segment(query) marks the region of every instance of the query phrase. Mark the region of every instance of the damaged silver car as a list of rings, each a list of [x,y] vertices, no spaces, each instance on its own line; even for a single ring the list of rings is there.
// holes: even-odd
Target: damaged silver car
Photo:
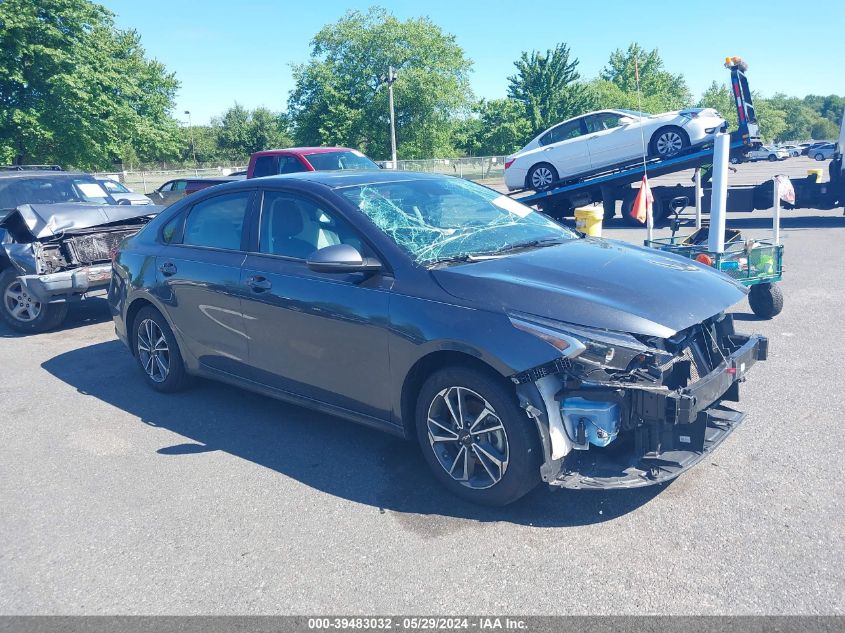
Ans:
[[[139,207],[119,203],[92,177],[87,174],[46,170],[42,171],[0,171],[0,318],[15,330],[30,333],[45,331],[56,327],[64,320],[69,302],[97,293],[105,293],[111,277],[111,255],[121,240],[135,233],[160,211],[161,207],[151,206]]]

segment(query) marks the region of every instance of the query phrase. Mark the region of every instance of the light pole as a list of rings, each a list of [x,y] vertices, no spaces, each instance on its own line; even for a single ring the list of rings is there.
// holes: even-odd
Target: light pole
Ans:
[[[197,165],[195,147],[193,129],[191,115],[191,113],[188,109],[183,112],[188,116],[190,139],[191,145],[191,149],[193,161],[195,165],[195,173],[197,173]]]
[[[393,66],[389,66],[388,73],[380,77],[381,81],[388,85],[389,101],[390,127],[392,166],[393,170],[397,168],[397,153],[396,142],[395,119],[394,107],[393,84],[397,78],[396,71]]]

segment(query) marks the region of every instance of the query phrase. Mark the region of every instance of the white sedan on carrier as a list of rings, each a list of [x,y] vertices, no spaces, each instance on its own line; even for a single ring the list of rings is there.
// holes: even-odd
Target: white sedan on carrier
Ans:
[[[557,181],[570,180],[620,164],[633,161],[642,156],[643,141],[649,156],[669,158],[683,152],[690,147],[711,141],[716,133],[727,125],[716,110],[708,108],[694,108],[654,115],[627,110],[604,110],[581,115],[558,124],[540,134],[517,153],[507,157],[505,164],[505,183],[509,190],[524,189],[544,190]]]

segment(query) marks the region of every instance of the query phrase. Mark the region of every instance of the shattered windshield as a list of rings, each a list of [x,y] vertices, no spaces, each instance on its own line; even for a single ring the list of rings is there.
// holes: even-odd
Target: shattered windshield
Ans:
[[[507,197],[489,189],[461,179],[445,178],[398,181],[338,188],[338,192],[354,204],[417,262],[424,265],[451,260],[470,260],[481,257],[502,255],[506,251],[556,243],[576,238],[576,234],[541,214]]]

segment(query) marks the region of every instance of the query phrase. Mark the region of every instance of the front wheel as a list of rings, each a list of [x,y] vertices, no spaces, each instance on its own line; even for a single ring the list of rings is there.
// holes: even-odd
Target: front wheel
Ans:
[[[680,153],[690,145],[689,136],[680,128],[672,126],[673,127],[662,128],[655,133],[650,142],[651,155],[663,158],[668,158],[676,155]]]
[[[814,158],[815,158],[816,161],[823,161],[824,159],[824,155],[820,153],[817,153]]]
[[[777,161],[777,157],[775,154],[771,154],[767,157],[770,162],[773,162]]]
[[[750,306],[754,314],[760,318],[765,319],[770,319],[779,314],[783,308],[783,296],[779,286],[775,283],[762,283],[751,286],[748,297]]]
[[[528,188],[538,191],[542,191],[551,187],[551,185],[559,180],[559,176],[557,170],[551,165],[547,163],[540,163],[532,167],[529,171],[527,178],[527,182]]]
[[[0,273],[0,299],[3,303],[0,307],[0,316],[9,326],[17,331],[25,333],[36,333],[43,332],[56,328],[64,319],[67,313],[67,303],[42,303],[35,298],[12,270],[6,269]]]
[[[511,385],[497,376],[466,367],[450,367],[436,372],[424,384],[419,394],[416,411],[416,423],[419,442],[425,458],[437,479],[453,493],[475,503],[494,506],[506,505],[525,495],[539,483],[540,452],[537,437],[527,417],[519,407]]]

